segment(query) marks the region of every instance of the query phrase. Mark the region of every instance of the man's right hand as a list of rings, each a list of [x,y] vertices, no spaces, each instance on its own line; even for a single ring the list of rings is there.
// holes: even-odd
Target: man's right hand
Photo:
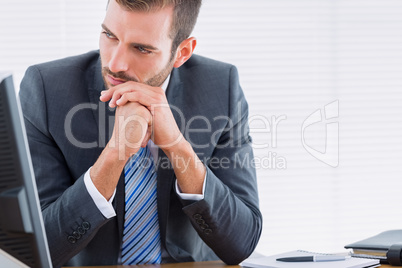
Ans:
[[[129,102],[122,106],[117,107],[115,115],[115,123],[113,133],[111,139],[90,171],[90,176],[95,186],[102,195],[108,200],[112,197],[120,177],[120,175],[129,157],[137,152],[142,145],[142,148],[146,146],[151,135],[152,116],[149,110],[145,107],[135,102]]]
[[[129,102],[124,105],[117,107],[115,117],[115,123],[112,137],[108,144],[108,147],[118,149],[118,154],[119,160],[123,160],[127,161],[129,157],[137,152],[141,147],[145,147],[150,139],[152,127],[151,128],[152,116],[150,112],[147,108],[136,102]]]

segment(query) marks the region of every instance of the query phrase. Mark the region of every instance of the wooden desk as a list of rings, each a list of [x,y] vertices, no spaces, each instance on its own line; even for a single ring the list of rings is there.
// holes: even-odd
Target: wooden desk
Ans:
[[[130,267],[135,268],[153,268],[151,267],[158,268],[210,268],[220,268],[225,267],[240,268],[242,267],[237,265],[233,266],[226,265],[222,262],[218,261],[211,261],[209,262],[198,262],[180,263],[176,263],[157,265],[146,265],[124,266],[100,266],[82,267],[79,268],[126,268]],[[394,267],[396,266],[385,265],[381,265],[381,268],[387,268]]]
[[[173,263],[157,265],[135,265],[127,266],[123,265],[111,266],[103,266],[79,267],[82,268],[130,268],[128,267],[137,268],[168,268],[219,268],[228,267],[241,268],[241,266],[236,265],[232,266],[226,265],[223,262],[219,261],[210,261],[208,262],[199,262],[177,263]]]

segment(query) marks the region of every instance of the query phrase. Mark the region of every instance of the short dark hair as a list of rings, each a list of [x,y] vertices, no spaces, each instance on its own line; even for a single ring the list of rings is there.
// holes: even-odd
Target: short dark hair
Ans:
[[[201,5],[202,0],[115,0],[118,4],[125,8],[129,10],[135,11],[148,12],[158,10],[168,6],[173,6],[174,12],[172,23],[169,35],[169,37],[173,40],[172,45],[172,53],[174,53],[178,47],[183,41],[189,37],[195,26]]]

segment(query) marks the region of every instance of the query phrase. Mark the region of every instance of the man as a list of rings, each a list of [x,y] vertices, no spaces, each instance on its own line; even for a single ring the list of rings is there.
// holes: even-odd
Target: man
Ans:
[[[20,95],[49,245],[54,266],[69,265],[95,265],[198,261],[221,259],[228,264],[237,264],[250,255],[256,246],[261,233],[262,219],[258,206],[257,186],[247,121],[248,111],[247,104],[239,84],[236,68],[230,65],[193,55],[197,39],[190,37],[202,0],[110,0],[100,36],[100,51],[29,67],[21,85]]]

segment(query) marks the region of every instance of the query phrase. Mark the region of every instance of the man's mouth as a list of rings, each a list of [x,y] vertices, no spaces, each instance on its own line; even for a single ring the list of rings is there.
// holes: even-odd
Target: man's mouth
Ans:
[[[108,75],[107,76],[108,83],[112,85],[113,86],[115,86],[126,82],[127,81],[116,78],[112,77],[114,76]]]

